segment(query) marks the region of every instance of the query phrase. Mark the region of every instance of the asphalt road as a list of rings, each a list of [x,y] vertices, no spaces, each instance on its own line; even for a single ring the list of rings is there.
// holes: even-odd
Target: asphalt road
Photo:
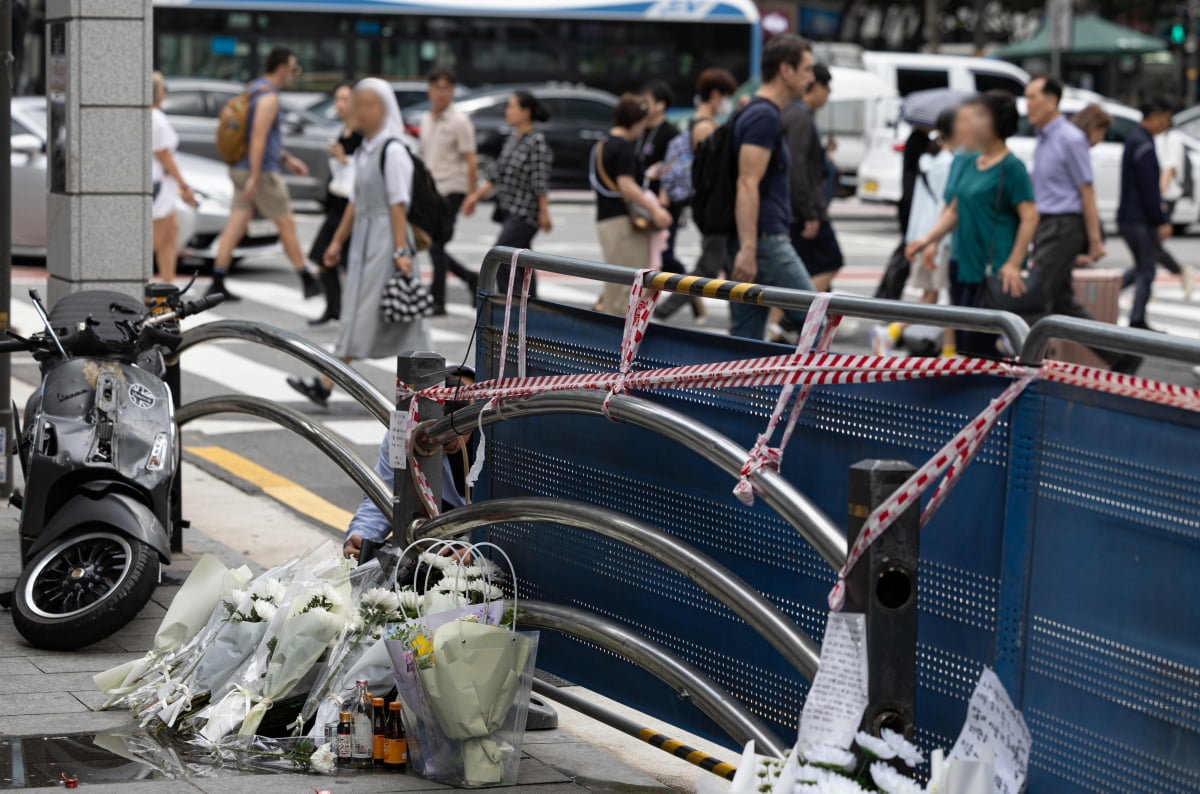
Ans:
[[[189,457],[227,478],[286,494],[296,484],[316,495],[305,502],[309,518],[333,532],[340,529],[361,498],[357,490],[339,470],[297,438],[268,424],[236,416],[203,419],[187,427],[183,438]],[[284,381],[287,374],[307,374],[288,356],[247,344],[210,344],[195,349],[184,355],[183,401],[232,392],[260,395],[304,410],[349,442],[365,461],[374,462],[384,428],[344,395],[336,395],[327,409],[316,408],[290,390]],[[335,324],[312,328],[305,321],[321,312],[324,298],[302,300],[297,279],[279,254],[241,262],[229,284],[244,299],[190,322],[226,318],[255,320],[288,329],[331,349],[337,333]],[[897,237],[895,218],[886,209],[850,203],[835,205],[835,225],[848,263],[834,284],[837,291],[860,295],[872,294]],[[536,250],[594,260],[602,258],[594,233],[593,206],[587,202],[556,201],[553,206],[554,230],[534,241]],[[475,315],[464,285],[451,277],[449,315],[431,320],[434,345],[450,361],[474,361],[470,343]],[[1183,301],[1178,280],[1164,275],[1157,285],[1149,322],[1167,332],[1200,337],[1200,309]],[[461,220],[451,251],[463,262],[475,268],[494,241],[496,230],[486,207],[473,218]],[[578,306],[591,306],[599,290],[597,285],[571,278],[547,277],[539,281],[541,297]],[[840,328],[833,348],[843,352],[866,352],[871,324],[847,319]],[[1167,362],[1147,361],[1140,374],[1190,385],[1200,384],[1189,368]],[[357,367],[386,394],[393,394],[395,360],[360,362]],[[1184,238],[1169,243],[1180,261],[1200,263],[1200,238]],[[682,231],[677,251],[688,265],[698,256],[698,237],[693,227]],[[24,296],[23,285],[35,286],[45,279],[44,271],[35,267],[16,270],[14,296]],[[721,303],[710,300],[707,330],[724,334],[728,313]],[[1113,240],[1105,267],[1125,267],[1130,260],[1124,244]],[[14,323],[23,330],[35,325],[29,305],[19,302],[14,307]],[[299,222],[305,242],[315,233],[318,219],[308,215]],[[13,360],[18,378],[37,378],[33,364]],[[691,326],[694,320],[686,310],[678,312],[671,322]]]

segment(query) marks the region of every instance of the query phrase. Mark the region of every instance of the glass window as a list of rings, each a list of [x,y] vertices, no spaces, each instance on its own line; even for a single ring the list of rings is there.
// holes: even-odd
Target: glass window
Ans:
[[[240,95],[241,92],[237,92],[209,91],[204,115],[213,118],[219,117],[221,111],[226,104],[232,99]]]
[[[567,121],[587,127],[607,128],[611,125],[613,105],[583,98],[563,98],[548,99],[547,103],[551,110],[553,120]]]
[[[25,134],[29,134],[29,131],[15,119],[11,119],[10,128],[10,136],[13,136]]]
[[[177,92],[169,92],[162,102],[161,108],[167,115],[190,116],[204,116],[208,115],[205,110],[203,93],[199,91],[179,91]]]
[[[982,93],[991,90],[1000,90],[1018,96],[1023,95],[1025,87],[1019,80],[1009,75],[985,71],[975,71],[975,90]]]
[[[260,64],[265,61],[268,53],[277,46],[286,46],[296,54],[297,63],[302,69],[302,73],[293,83],[291,87],[296,90],[330,90],[344,79],[347,62],[347,42],[340,38],[272,38],[265,37],[258,39],[257,50]]]
[[[897,80],[897,88],[900,95],[904,96],[917,91],[939,88],[949,88],[949,75],[946,69],[909,69],[901,68],[896,70]]]
[[[1118,143],[1124,143],[1127,137],[1134,129],[1139,124],[1130,119],[1114,115],[1112,124],[1106,133],[1104,141]]]
[[[494,101],[475,110],[471,111],[469,115],[474,119],[504,120],[505,112],[509,97],[506,95],[498,98]]]

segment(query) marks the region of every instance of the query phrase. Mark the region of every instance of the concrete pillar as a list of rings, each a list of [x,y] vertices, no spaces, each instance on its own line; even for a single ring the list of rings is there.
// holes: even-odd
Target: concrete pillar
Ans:
[[[152,52],[152,0],[46,0],[47,93],[50,106],[49,177],[47,265],[49,270],[48,299],[52,303],[63,295],[83,289],[112,289],[140,297],[151,272],[151,207],[150,120]]]

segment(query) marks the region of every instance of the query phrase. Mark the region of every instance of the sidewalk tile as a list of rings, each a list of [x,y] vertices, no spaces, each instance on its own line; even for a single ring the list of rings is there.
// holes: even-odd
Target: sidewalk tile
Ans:
[[[535,758],[526,756],[522,759],[519,770],[517,784],[521,786],[554,783],[570,783],[572,779],[550,766]]]
[[[9,736],[33,736],[64,735],[84,733],[100,733],[134,729],[133,715],[126,711],[88,712],[75,699],[71,698],[81,711],[74,713],[38,713],[29,715],[0,717],[0,735]]]
[[[445,786],[408,774],[366,772],[361,774],[349,773],[333,776],[293,774],[253,775],[234,777],[223,774],[213,778],[197,778],[189,781],[198,789],[209,794],[294,794],[311,791],[312,788],[327,789],[337,794],[373,794],[377,792],[408,792],[450,789]]]
[[[103,653],[83,653],[75,652],[65,653],[45,652],[52,655],[29,656],[29,660],[41,670],[46,673],[86,672],[92,673],[106,670],[110,668],[141,657],[145,654],[139,652]]]
[[[66,692],[38,692],[36,693],[12,694],[0,695],[0,716],[18,715],[31,713],[39,715],[83,712],[87,710],[79,701]]]
[[[32,671],[28,674],[15,674],[6,662],[4,675],[0,677],[0,695],[22,694],[44,692],[51,693],[82,689],[95,689],[91,674],[83,673],[69,673],[49,674],[41,673],[31,665]]]
[[[6,676],[22,676],[26,675],[35,676],[43,676],[44,674],[26,658],[20,658],[12,657],[5,659],[2,663],[4,671]]]
[[[632,791],[663,792],[671,790],[658,781],[628,766],[602,750],[585,742],[579,741],[572,743],[525,745],[525,751],[535,758],[553,767],[573,779],[579,784],[593,791],[621,791],[627,794]]]

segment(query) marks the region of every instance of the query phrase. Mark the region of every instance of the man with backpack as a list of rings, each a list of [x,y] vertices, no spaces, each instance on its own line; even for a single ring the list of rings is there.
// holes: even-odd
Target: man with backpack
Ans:
[[[308,175],[306,164],[283,149],[283,114],[278,92],[291,85],[301,70],[292,51],[285,47],[277,47],[268,53],[263,76],[251,82],[243,94],[229,101],[221,112],[217,135],[217,151],[230,167],[230,176],[234,186],[233,208],[219,240],[210,293],[224,293],[227,300],[238,300],[225,284],[236,246],[243,238],[255,213],[274,222],[285,253],[300,278],[305,299],[321,293],[319,282],[307,268],[299,241],[286,183],[281,174],[282,167],[299,176]]]
[[[798,36],[787,34],[771,38],[764,46],[761,67],[762,85],[749,102],[732,120],[732,149],[736,174],[733,208],[736,236],[729,246],[734,252],[731,278],[736,281],[812,291],[813,283],[792,244],[790,234],[792,207],[789,183],[789,151],[783,133],[782,110],[805,94],[812,80],[813,60],[810,43]],[[763,338],[768,312],[766,307],[731,302],[731,335],[757,339]],[[803,324],[805,312],[787,312],[788,319],[798,328]]]
[[[719,68],[707,68],[697,78],[696,89],[699,105],[689,124],[672,139],[668,146],[661,179],[663,189],[672,203],[683,205],[690,204],[694,194],[692,174],[696,150],[720,125],[719,118],[728,116],[732,108],[731,98],[737,87],[736,79],[729,71]],[[707,278],[714,278],[727,269],[728,258],[726,234],[702,234],[700,256],[690,274]],[[687,303],[691,303],[697,324],[703,324],[707,317],[702,297],[673,293],[662,298],[656,311],[656,318],[665,319]]]

